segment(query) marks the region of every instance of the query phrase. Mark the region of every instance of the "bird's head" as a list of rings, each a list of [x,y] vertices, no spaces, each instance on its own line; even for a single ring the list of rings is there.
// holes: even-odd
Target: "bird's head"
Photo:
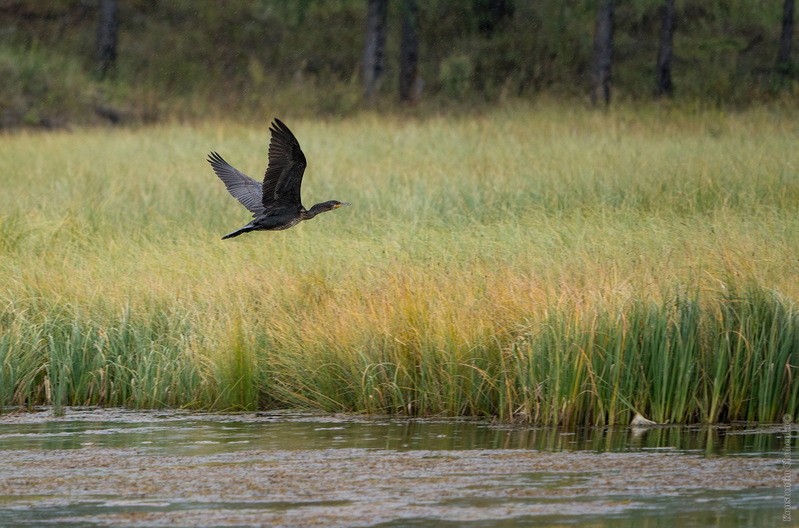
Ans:
[[[321,203],[315,204],[308,212],[308,216],[309,218],[321,213],[336,209],[343,206],[349,206],[350,204],[345,202],[341,202],[336,200],[331,200]]]

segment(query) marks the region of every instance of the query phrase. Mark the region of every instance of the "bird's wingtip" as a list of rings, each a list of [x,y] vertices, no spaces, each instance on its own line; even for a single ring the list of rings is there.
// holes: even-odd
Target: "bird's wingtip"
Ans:
[[[293,137],[293,134],[287,125],[277,117],[274,117],[269,130],[273,133],[287,134]]]

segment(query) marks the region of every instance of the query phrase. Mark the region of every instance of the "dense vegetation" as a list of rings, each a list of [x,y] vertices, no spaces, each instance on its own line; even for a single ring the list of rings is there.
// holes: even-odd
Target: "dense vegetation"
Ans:
[[[366,0],[229,1],[217,2],[131,0],[119,3],[120,34],[117,67],[110,79],[97,79],[94,47],[98,14],[95,0],[4,0],[0,8],[0,127],[119,121],[124,123],[235,114],[238,119],[275,114],[345,114],[364,108],[359,68],[364,42]],[[462,2],[427,0],[420,3],[420,74],[425,83],[420,112],[428,112],[443,108],[471,109],[515,99],[585,100],[596,4],[588,0],[548,1],[509,0],[505,15],[493,19],[484,1]],[[776,100],[794,107],[799,88],[793,71],[774,72],[780,29],[782,0],[678,0],[674,74],[677,100],[692,106],[743,106],[755,101]],[[648,100],[653,96],[661,0],[619,2],[616,10],[615,61],[613,72],[615,100]],[[376,105],[384,110],[396,107],[400,2],[391,2],[388,16],[387,73]]]
[[[425,87],[417,106],[399,105],[397,84],[401,1],[389,3],[386,74],[374,101],[364,101],[361,77],[366,0],[120,1],[118,59],[106,76],[100,76],[94,52],[99,2],[0,0],[0,128],[23,128],[3,137],[0,179],[0,407],[78,404],[244,409],[297,405],[336,411],[489,416],[543,423],[588,424],[627,423],[636,411],[660,422],[773,421],[797,412],[799,396],[799,259],[797,112],[798,83],[794,64],[775,69],[782,0],[678,0],[673,101],[652,102],[661,0],[617,2],[612,105],[608,113],[585,110],[596,1],[505,1],[502,13],[486,8],[496,2],[419,2],[419,71]],[[223,243],[217,239],[247,216],[226,194],[202,158],[212,148],[256,177],[265,164],[265,121],[275,114],[290,120],[310,158],[306,203],[336,196],[355,206],[283,233],[258,233]],[[108,123],[150,125],[107,132],[83,128],[44,134],[31,128]]]
[[[243,409],[299,405],[334,411],[492,416],[544,423],[590,424],[627,423],[635,412],[670,422],[773,421],[797,412],[799,351],[799,193],[796,113],[756,109],[735,113],[613,109],[603,113],[545,105],[513,105],[479,116],[417,120],[368,113],[338,121],[291,120],[310,161],[304,192],[307,203],[334,196],[354,205],[284,232],[257,233],[222,242],[218,238],[248,216],[215,178],[202,156],[212,148],[253,176],[261,172],[265,159],[265,130],[224,121],[103,131],[22,132],[4,137],[0,168],[0,375],[0,405],[77,404]]]

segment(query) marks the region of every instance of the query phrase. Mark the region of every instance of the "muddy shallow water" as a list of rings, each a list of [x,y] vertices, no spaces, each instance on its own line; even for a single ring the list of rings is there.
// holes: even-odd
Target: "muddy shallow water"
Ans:
[[[799,460],[795,426],[610,428],[568,430],[493,425],[486,422],[458,420],[410,420],[322,415],[291,412],[219,415],[156,411],[73,409],[56,418],[50,410],[0,415],[0,526],[403,526],[589,526],[593,527],[728,526],[789,526],[784,521],[784,480],[799,486],[799,470],[784,464],[787,433],[790,459]]]

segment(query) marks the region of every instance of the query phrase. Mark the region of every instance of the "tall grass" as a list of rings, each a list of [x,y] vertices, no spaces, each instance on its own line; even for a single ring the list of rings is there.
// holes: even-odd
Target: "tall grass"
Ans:
[[[491,416],[542,423],[624,424],[638,411],[660,422],[774,421],[797,411],[799,351],[799,216],[799,189],[796,117],[756,110],[734,115],[640,108],[597,114],[559,107],[516,107],[473,118],[414,120],[369,116],[339,122],[288,120],[310,160],[303,193],[307,204],[335,197],[355,204],[284,232],[258,233],[223,242],[218,237],[248,219],[245,211],[228,196],[203,159],[208,150],[216,149],[239,168],[259,178],[265,162],[267,131],[224,123],[157,126],[134,130],[22,133],[4,137],[0,152],[0,406],[100,404],[142,407],[177,406],[224,410],[300,405],[332,411]]]

